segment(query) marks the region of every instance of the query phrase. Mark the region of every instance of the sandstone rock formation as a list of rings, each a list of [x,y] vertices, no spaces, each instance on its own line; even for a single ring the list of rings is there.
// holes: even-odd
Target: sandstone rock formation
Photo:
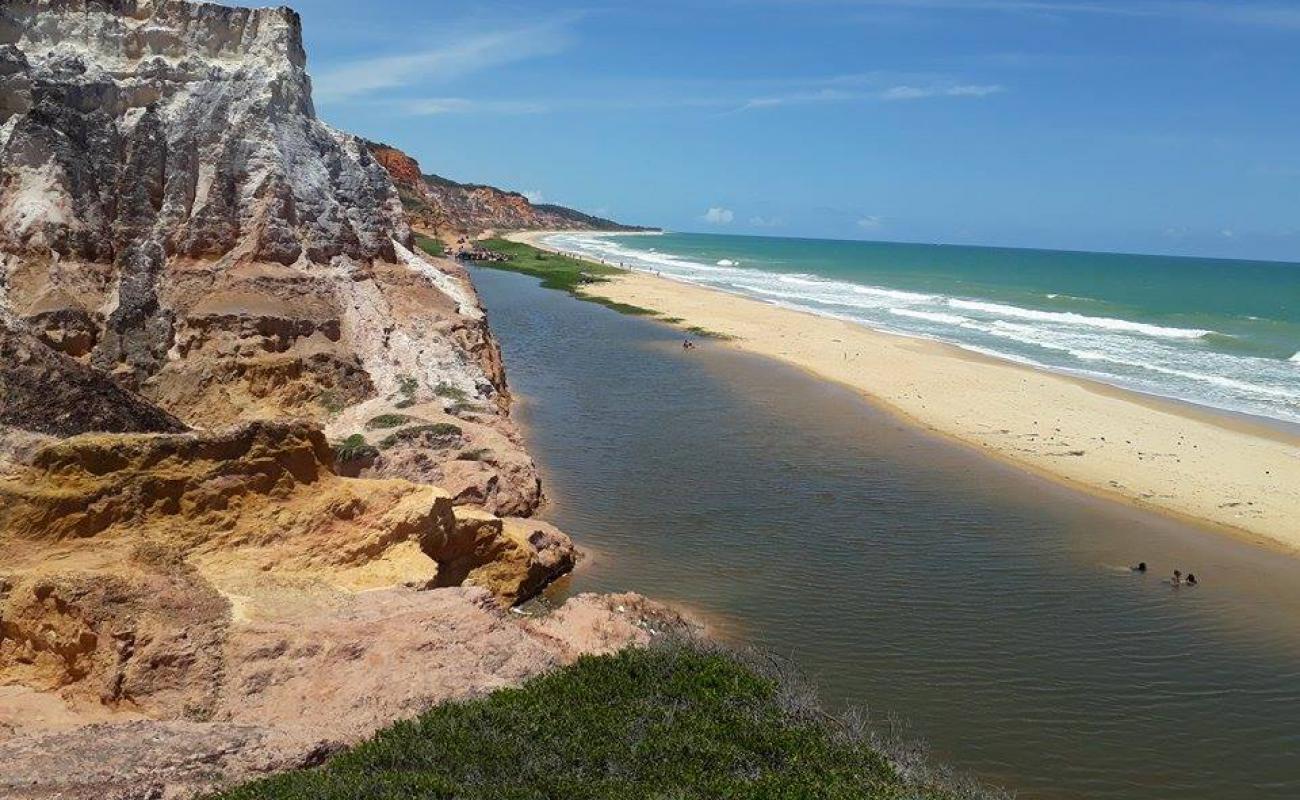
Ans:
[[[0,797],[181,797],[240,777],[317,761],[338,747],[432,703],[501,686],[587,653],[646,640],[658,612],[631,598],[578,597],[543,619],[509,610],[574,565],[575,548],[564,534],[529,517],[542,499],[537,473],[514,428],[500,355],[472,286],[460,265],[415,252],[400,193],[366,143],[328,127],[314,115],[298,16],[288,9],[238,9],[181,0],[15,0],[0,7]]]
[[[485,412],[487,422],[512,437],[499,354],[468,279],[454,262],[431,260],[410,250],[411,235],[397,190],[363,141],[329,128],[314,115],[298,16],[288,9],[241,9],[171,0],[86,3],[76,0],[29,0],[0,8],[0,318],[48,346],[102,372],[192,427],[215,428],[239,421],[294,416],[327,423],[341,411],[362,402],[436,402],[440,386]],[[512,513],[528,513],[538,501],[535,472],[494,476]]]
[[[378,142],[366,142],[374,157],[390,174],[412,225],[436,237],[453,240],[460,236],[476,236],[488,230],[559,230],[570,229],[624,231],[648,230],[642,227],[630,226],[554,204],[534,203],[522,194],[482,184],[461,183],[433,174],[423,174],[416,160],[396,147]]]

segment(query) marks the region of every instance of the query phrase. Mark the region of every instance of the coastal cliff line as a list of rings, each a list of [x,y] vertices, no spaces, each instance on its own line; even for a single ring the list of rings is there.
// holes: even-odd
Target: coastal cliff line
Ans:
[[[29,0],[0,8],[0,494],[0,793],[7,797],[187,796],[258,774],[307,765],[433,703],[509,685],[580,656],[649,641],[649,621],[667,613],[634,596],[578,596],[543,618],[506,613],[573,566],[578,553],[565,534],[531,517],[542,500],[540,480],[513,423],[502,358],[474,289],[461,266],[418,249],[398,187],[365,141],[327,126],[315,115],[298,14],[286,8],[244,9],[175,0]]]

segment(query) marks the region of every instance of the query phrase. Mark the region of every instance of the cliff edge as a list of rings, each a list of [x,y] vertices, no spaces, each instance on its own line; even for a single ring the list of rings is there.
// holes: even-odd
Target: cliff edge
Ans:
[[[245,9],[176,0],[17,0],[0,7],[0,641],[0,793],[7,797],[184,796],[255,773],[304,764],[434,702],[501,686],[590,652],[616,648],[649,636],[626,601],[576,597],[551,618],[530,620],[507,610],[574,566],[575,549],[564,533],[528,518],[541,501],[540,481],[514,427],[500,355],[473,287],[459,265],[415,251],[400,192],[364,141],[326,126],[315,116],[298,15],[286,8]]]

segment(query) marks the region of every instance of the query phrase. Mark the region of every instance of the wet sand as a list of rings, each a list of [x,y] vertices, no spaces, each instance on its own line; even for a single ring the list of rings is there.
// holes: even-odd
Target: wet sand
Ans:
[[[848,386],[911,423],[955,439],[986,454],[1079,488],[1227,531],[1293,554],[1300,554],[1300,434],[1283,426],[1215,412],[977,354],[943,343],[882,333],[854,323],[823,317],[636,271],[583,289],[587,294],[651,309],[694,326],[725,335],[727,347],[779,359],[819,376]],[[513,237],[539,247],[544,233],[526,233]]]

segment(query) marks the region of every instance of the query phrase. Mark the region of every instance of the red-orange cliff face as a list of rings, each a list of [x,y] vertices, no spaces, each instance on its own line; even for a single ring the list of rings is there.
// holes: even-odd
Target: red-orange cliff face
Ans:
[[[411,226],[447,240],[464,235],[474,236],[488,230],[554,229],[641,230],[567,208],[548,204],[534,204],[521,194],[482,184],[464,184],[431,174],[422,174],[417,161],[397,148],[382,143],[368,142],[369,149],[377,161],[386,169],[397,188]]]
[[[394,182],[400,187],[415,187],[422,184],[422,177],[418,162],[400,150],[384,145],[371,143],[371,152],[379,163],[387,170]]]

